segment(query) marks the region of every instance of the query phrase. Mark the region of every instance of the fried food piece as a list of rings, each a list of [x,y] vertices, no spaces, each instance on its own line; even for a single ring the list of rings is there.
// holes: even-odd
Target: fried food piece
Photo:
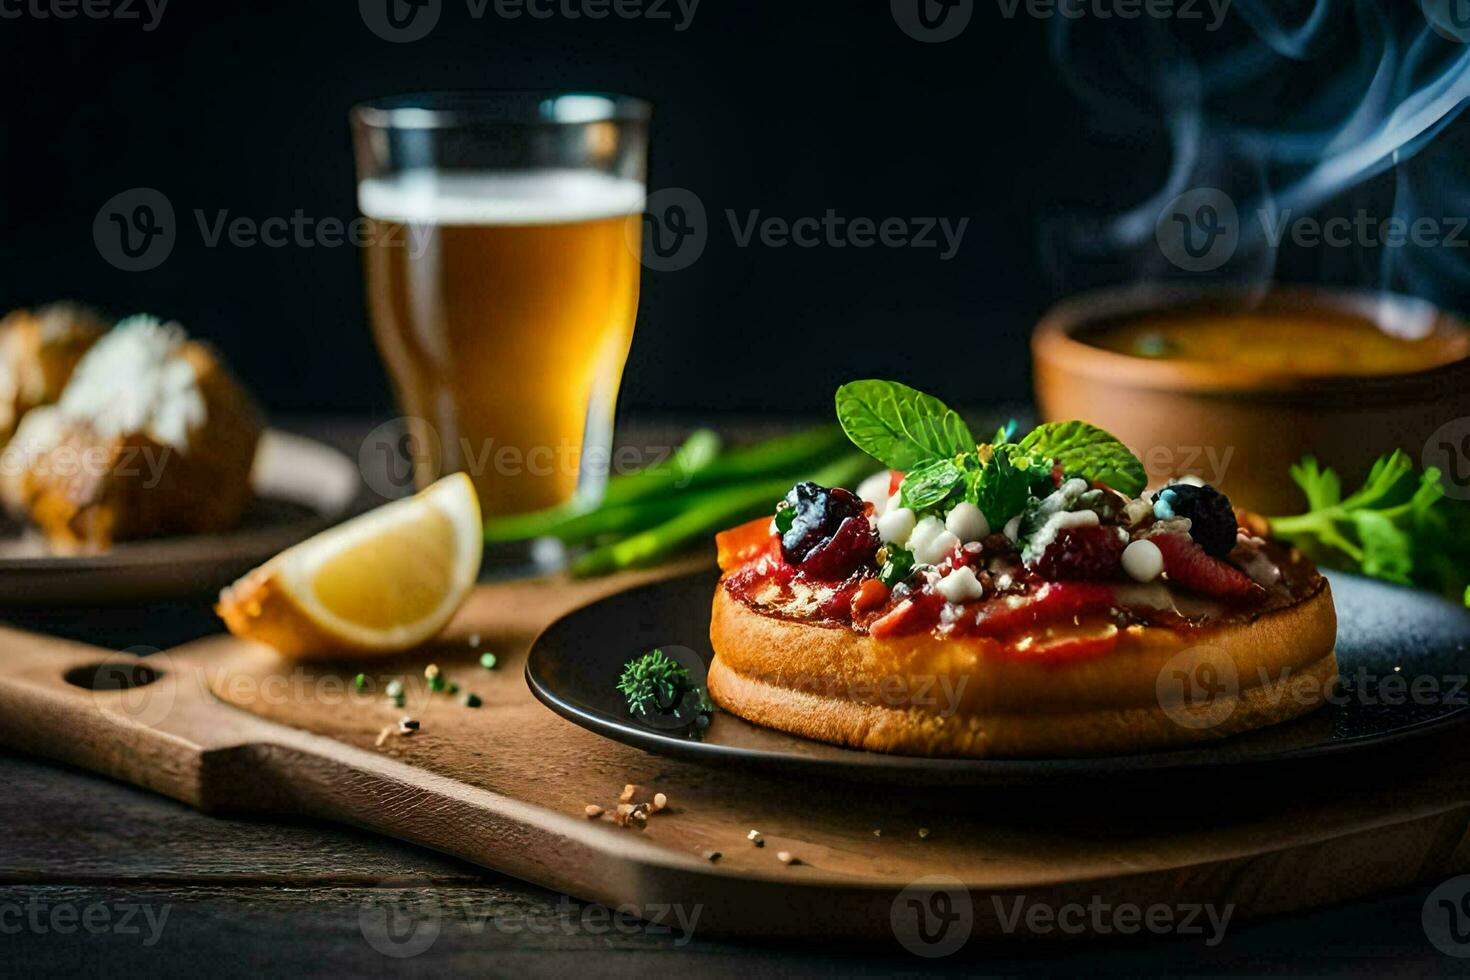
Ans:
[[[0,443],[13,435],[20,421],[31,409],[57,401],[78,362],[107,329],[107,323],[92,310],[74,303],[55,303],[37,310],[16,310],[0,320]]]
[[[206,344],[189,340],[177,324],[161,324],[152,317],[133,317],[114,328],[81,360],[56,405],[28,413],[7,451],[6,479],[0,486],[8,505],[26,514],[59,553],[100,552],[118,541],[168,534],[218,532],[236,526],[252,497],[250,475],[261,427],[259,410]]]

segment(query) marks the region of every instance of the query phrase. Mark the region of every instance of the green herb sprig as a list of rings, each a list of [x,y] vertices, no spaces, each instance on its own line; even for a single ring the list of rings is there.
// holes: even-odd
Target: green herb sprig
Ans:
[[[660,649],[655,649],[627,663],[616,687],[625,697],[630,712],[646,716],[655,710],[669,711],[677,707],[687,692],[693,689],[687,668],[670,658]]]
[[[1340,474],[1309,456],[1291,468],[1291,476],[1306,496],[1307,510],[1302,514],[1267,518],[1273,536],[1296,543],[1322,563],[1393,582],[1440,591],[1470,604],[1470,505],[1446,498],[1438,469],[1417,470],[1409,456],[1398,450],[1377,460],[1360,488],[1344,497]]]

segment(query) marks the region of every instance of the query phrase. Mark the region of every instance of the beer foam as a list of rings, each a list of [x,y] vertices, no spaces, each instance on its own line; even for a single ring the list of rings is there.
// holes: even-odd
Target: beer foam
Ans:
[[[571,170],[546,170],[521,172],[466,172],[410,171],[389,177],[368,179],[358,184],[358,206],[366,217],[409,224],[472,225],[515,225],[569,223],[640,213],[644,208],[645,192],[643,182],[594,172]]]

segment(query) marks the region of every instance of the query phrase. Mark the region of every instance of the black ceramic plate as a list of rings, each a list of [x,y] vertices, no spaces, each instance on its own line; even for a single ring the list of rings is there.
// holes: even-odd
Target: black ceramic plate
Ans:
[[[704,762],[754,764],[766,769],[923,784],[1022,784],[1144,771],[1215,768],[1315,758],[1382,747],[1438,733],[1470,719],[1470,612],[1432,595],[1350,575],[1331,575],[1340,623],[1337,650],[1342,688],[1332,703],[1295,721],[1187,749],[1076,759],[963,760],[900,756],[848,749],[787,735],[718,711],[701,739],[690,738],[686,729],[648,724],[631,717],[614,686],[626,661],[657,646],[681,661],[701,683],[711,651],[706,637],[715,575],[704,572],[616,594],[562,617],[537,639],[527,660],[526,677],[533,694],[558,714],[591,731],[654,753]]]

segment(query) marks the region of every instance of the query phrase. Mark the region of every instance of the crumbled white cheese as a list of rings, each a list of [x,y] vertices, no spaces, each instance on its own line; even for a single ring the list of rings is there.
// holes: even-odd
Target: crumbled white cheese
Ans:
[[[878,516],[882,516],[887,509],[890,497],[888,490],[890,480],[888,470],[882,470],[865,479],[858,485],[857,491],[859,498],[874,505],[874,513]]]
[[[945,531],[944,525],[937,517],[927,516],[919,520],[909,536],[906,547],[918,557],[919,549],[924,549],[935,536]]]
[[[98,436],[105,439],[141,433],[161,444],[187,453],[190,433],[206,424],[207,409],[194,366],[182,353],[188,337],[177,323],[163,324],[151,316],[134,316],[123,321],[103,337],[84,355],[64,390],[58,406],[66,419],[86,422]]]
[[[921,545],[912,549],[916,560],[925,564],[938,564],[951,554],[962,543],[955,535],[946,530],[941,529],[938,533],[929,538]]]
[[[1146,539],[1132,541],[1124,550],[1121,559],[1122,566],[1126,573],[1138,582],[1146,583],[1157,579],[1164,569],[1164,562],[1161,550],[1153,542]]]
[[[1149,501],[1140,498],[1131,500],[1125,505],[1124,514],[1126,521],[1129,526],[1137,525],[1154,511],[1152,505]]]
[[[893,544],[902,547],[908,543],[917,525],[916,513],[908,508],[898,507],[886,511],[877,519],[877,529],[881,540],[886,544]]]
[[[1197,487],[1202,487],[1206,485],[1205,481],[1197,475],[1188,474],[1169,481],[1171,485],[1176,484],[1182,484]]]
[[[1023,551],[1023,560],[1030,562],[1040,558],[1062,529],[1076,527],[1100,525],[1100,518],[1096,512],[1089,510],[1080,511],[1062,511],[1051,514],[1037,531],[1028,541]]]
[[[939,582],[935,589],[949,602],[959,604],[981,598],[984,594],[984,587],[970,567],[966,566],[953,571]]]
[[[945,520],[946,529],[961,542],[966,543],[980,541],[990,533],[990,527],[985,515],[976,505],[967,501],[962,501],[951,510]]]

